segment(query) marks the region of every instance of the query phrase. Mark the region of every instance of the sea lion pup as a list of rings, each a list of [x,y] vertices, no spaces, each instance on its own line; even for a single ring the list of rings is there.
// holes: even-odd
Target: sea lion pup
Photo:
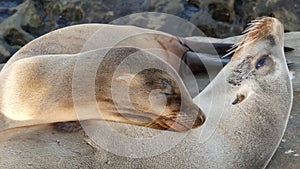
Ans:
[[[161,154],[147,158],[139,158],[133,159],[118,156],[101,149],[99,153],[111,163],[101,163],[103,168],[200,168],[207,169],[224,168],[229,169],[252,168],[264,168],[268,163],[278,146],[285,130],[287,124],[292,102],[292,87],[289,79],[287,67],[283,49],[283,26],[277,19],[269,17],[265,17],[253,22],[251,27],[247,29],[247,33],[243,36],[243,40],[238,44],[232,59],[215,78],[194,100],[202,109],[206,113],[207,119],[203,126],[189,132],[188,136],[183,139],[179,144],[170,150]],[[144,131],[137,126],[133,126],[133,129],[124,131],[125,134],[129,134],[140,129],[138,135]],[[115,128],[126,128],[124,124],[110,123]],[[158,131],[152,130],[154,134]]]
[[[176,131],[185,131],[202,125],[205,119],[204,115],[198,106],[193,103],[191,98],[181,80],[173,68],[168,64],[159,58],[147,52],[131,47],[121,47],[123,48],[100,49],[83,53],[68,55],[44,55],[31,57],[18,60],[13,63],[1,72],[1,105],[0,109],[1,115],[1,130],[18,127],[59,122],[82,120],[97,119],[131,124],[165,130],[170,129]],[[79,108],[85,108],[86,114],[76,114],[74,106],[74,98],[80,104]],[[133,69],[146,63],[150,68],[134,74]],[[129,57],[136,57],[135,60],[126,62],[129,66],[121,69],[120,66]],[[91,97],[84,90],[90,87],[93,92]],[[99,107],[99,111],[94,111],[91,107],[96,103]],[[74,96],[74,90],[81,90],[81,94]],[[88,86],[89,81],[85,79],[91,76],[92,85]],[[97,70],[90,76],[86,75],[94,70]],[[74,72],[81,68],[82,72]],[[75,78],[79,79],[79,82],[74,81]]]

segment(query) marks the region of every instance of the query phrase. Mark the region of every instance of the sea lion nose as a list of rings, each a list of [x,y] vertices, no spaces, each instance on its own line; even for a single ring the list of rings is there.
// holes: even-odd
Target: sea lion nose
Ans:
[[[192,127],[193,129],[198,127],[204,124],[204,123],[206,119],[205,115],[201,109],[199,107],[198,109],[198,113],[196,117],[195,121]]]
[[[187,128],[187,130],[192,129],[199,127],[205,123],[206,117],[201,108],[196,105],[197,104],[192,103],[188,102],[190,103],[186,103],[182,104],[181,110],[182,115],[179,115],[176,120],[178,122]]]

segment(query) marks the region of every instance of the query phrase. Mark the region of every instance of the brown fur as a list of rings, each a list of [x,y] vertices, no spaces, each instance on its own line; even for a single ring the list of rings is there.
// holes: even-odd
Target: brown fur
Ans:
[[[237,56],[238,57],[240,52],[243,47],[251,44],[255,44],[258,41],[267,37],[273,33],[271,32],[274,20],[272,18],[268,17],[264,17],[251,21],[253,22],[249,23],[249,27],[242,33],[245,33],[242,38],[242,41],[239,42],[234,45],[228,54],[226,54],[226,56],[232,53],[234,53],[232,60],[235,60]]]
[[[194,104],[182,82],[175,71],[165,62],[152,54],[133,48],[124,48],[101,49],[89,52],[72,55],[56,55],[38,56],[22,59],[15,62],[8,68],[3,71],[1,75],[7,79],[5,84],[2,89],[2,104],[1,111],[8,120],[8,126],[3,126],[2,130],[10,128],[40,124],[69,121],[96,119],[126,123],[142,126],[150,127],[163,130],[185,131],[199,126],[203,124],[205,119],[204,115],[200,108]],[[86,73],[93,71],[93,67],[97,69],[95,79],[95,97],[99,113],[92,111],[93,99],[84,90],[89,87]],[[166,70],[152,69],[147,69],[135,75],[131,73],[133,67],[145,63],[148,65],[159,66]],[[125,64],[131,64],[130,68],[126,67],[118,71],[119,65],[129,56],[133,55],[139,51],[137,59]],[[74,80],[77,76],[80,80],[81,94],[74,96]],[[76,106],[85,107],[87,111],[83,114],[76,114]],[[95,64],[99,58],[103,59],[99,67],[95,67]],[[82,69],[78,75],[74,72],[77,67]],[[10,98],[5,97],[6,92],[10,92]],[[126,100],[126,94],[129,94],[129,100]],[[126,92],[125,88],[129,88],[129,93]],[[117,88],[111,85],[117,83]],[[115,96],[111,93],[115,91]],[[74,99],[79,100],[74,103]]]

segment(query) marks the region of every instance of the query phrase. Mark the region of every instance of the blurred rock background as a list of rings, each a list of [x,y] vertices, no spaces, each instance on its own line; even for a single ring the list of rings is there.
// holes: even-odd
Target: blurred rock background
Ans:
[[[138,12],[162,12],[178,16],[193,23],[199,28],[208,36],[217,37],[221,38],[240,34],[248,22],[257,17],[262,16],[273,16],[277,18],[284,24],[286,31],[296,31],[300,29],[300,11],[299,9],[300,1],[294,0],[199,0],[107,0],[14,0],[0,0],[0,63],[6,62],[10,56],[28,42],[46,33],[56,29],[71,25],[83,23],[107,23],[120,17]]]
[[[260,16],[272,16],[277,18],[284,24],[286,32],[300,30],[300,1],[296,0],[0,0],[0,63],[6,62],[16,51],[29,42],[34,39],[53,30],[71,25],[85,23],[108,23],[123,16],[139,12],[161,12],[176,15],[192,23],[202,30],[208,36],[222,38],[241,34],[248,22]],[[295,92],[294,107],[287,131],[282,142],[268,168],[282,168],[295,169],[300,167],[299,158],[299,143],[299,97],[300,99],[299,89],[294,84]],[[296,48],[295,56],[289,56],[289,59],[299,65],[298,43],[291,41],[289,45]],[[162,17],[154,17],[160,23],[168,22]],[[150,28],[157,29],[157,25],[156,25]],[[298,72],[299,67],[295,66],[298,69],[294,72]],[[299,83],[299,79],[293,82]],[[144,18],[134,18],[138,20]]]

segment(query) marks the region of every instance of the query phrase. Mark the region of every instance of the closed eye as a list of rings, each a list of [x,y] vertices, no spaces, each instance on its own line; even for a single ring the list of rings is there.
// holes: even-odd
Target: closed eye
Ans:
[[[159,93],[162,94],[168,97],[173,97],[171,98],[176,97],[177,97],[179,96],[173,93],[161,92]]]
[[[174,95],[172,93],[160,92],[160,93],[165,95],[168,96]]]
[[[262,56],[258,59],[256,63],[255,68],[258,69],[261,67],[263,67],[266,63],[266,61],[269,56],[270,55],[264,55]]]

